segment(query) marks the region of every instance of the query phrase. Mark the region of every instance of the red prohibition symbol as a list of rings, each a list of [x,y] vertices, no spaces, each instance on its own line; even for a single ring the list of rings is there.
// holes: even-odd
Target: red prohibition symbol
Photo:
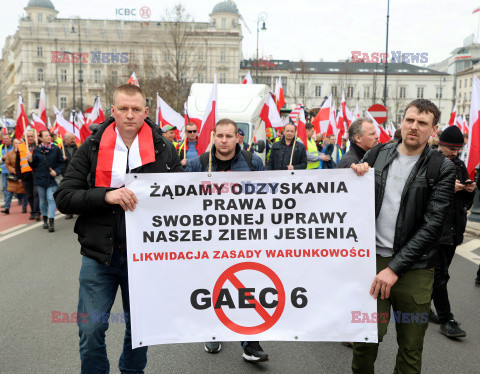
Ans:
[[[237,290],[241,288],[246,288],[235,274],[240,271],[245,270],[252,270],[260,272],[267,276],[273,283],[278,293],[278,304],[275,309],[274,313],[270,315],[257,299],[249,299],[248,302],[255,305],[255,310],[265,322],[255,326],[242,326],[230,320],[226,315],[223,308],[215,309],[217,316],[224,325],[231,330],[240,334],[247,335],[259,334],[269,329],[278,321],[282,314],[285,306],[285,291],[282,283],[278,276],[269,268],[265,265],[253,262],[244,262],[236,264],[227,269],[221,274],[216,283],[212,295],[212,304],[216,304],[220,291],[227,280],[231,282]],[[247,296],[252,296],[248,292]]]

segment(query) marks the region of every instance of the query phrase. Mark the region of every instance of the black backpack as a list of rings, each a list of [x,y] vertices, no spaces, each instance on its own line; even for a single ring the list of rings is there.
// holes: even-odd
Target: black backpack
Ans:
[[[255,168],[254,168],[252,163],[253,155],[251,152],[245,150],[241,150],[242,153],[251,171],[255,171]],[[202,167],[202,171],[206,171],[208,170],[209,156],[209,152],[204,153],[200,155],[200,160]]]
[[[428,161],[427,170],[426,174],[428,182],[429,188],[431,189],[438,179],[440,172],[441,165],[446,155],[434,149],[432,154]],[[372,167],[373,167],[380,151],[387,143],[384,144],[380,143],[374,147],[370,150],[367,156],[363,161],[366,162]]]

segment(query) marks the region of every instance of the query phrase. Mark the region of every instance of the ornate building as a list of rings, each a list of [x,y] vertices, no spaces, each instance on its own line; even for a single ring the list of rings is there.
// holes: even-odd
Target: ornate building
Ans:
[[[25,14],[20,20],[16,33],[6,39],[0,62],[0,75],[1,115],[15,118],[18,93],[22,93],[27,113],[31,113],[37,106],[41,88],[44,87],[47,94],[47,112],[52,115],[52,104],[67,110],[85,108],[92,105],[95,97],[101,95],[105,108],[109,103],[109,91],[113,86],[126,82],[134,69],[141,84],[146,91],[151,105],[158,87],[152,87],[162,78],[169,77],[178,87],[178,91],[187,92],[192,82],[212,82],[215,71],[220,83],[236,83],[242,55],[242,31],[238,9],[232,1],[223,1],[215,6],[210,15],[210,22],[191,22],[185,12],[173,12],[173,17],[160,21],[100,20],[73,18],[57,18],[58,12],[50,0],[30,0],[25,8]]]

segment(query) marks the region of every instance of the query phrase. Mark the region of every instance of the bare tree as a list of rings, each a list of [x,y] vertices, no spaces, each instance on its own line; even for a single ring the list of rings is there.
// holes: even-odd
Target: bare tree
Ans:
[[[294,83],[292,88],[290,84],[290,92],[294,98],[295,102],[300,101],[304,106],[308,106],[307,100],[311,95],[312,85],[308,69],[308,64],[301,59],[295,68],[294,75]]]

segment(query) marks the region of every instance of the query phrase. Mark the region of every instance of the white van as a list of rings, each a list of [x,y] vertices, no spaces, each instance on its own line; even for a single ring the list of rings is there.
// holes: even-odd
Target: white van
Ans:
[[[217,119],[227,118],[235,121],[244,134],[244,142],[249,143],[252,135],[259,119],[260,112],[270,90],[267,85],[259,84],[217,84]],[[194,83],[191,87],[190,94],[187,102],[188,112],[190,116],[198,118],[203,118],[205,108],[211,93],[213,84],[208,84]],[[265,126],[263,121],[255,135],[257,141],[254,148],[255,153],[265,162],[265,149],[266,141]]]

